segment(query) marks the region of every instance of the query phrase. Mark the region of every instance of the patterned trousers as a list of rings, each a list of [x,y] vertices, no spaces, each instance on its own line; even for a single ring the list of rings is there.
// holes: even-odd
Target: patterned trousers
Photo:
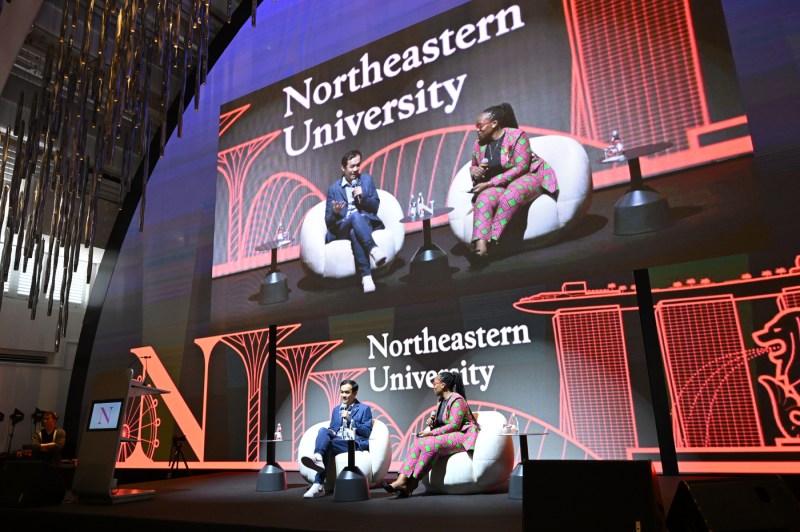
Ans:
[[[490,187],[480,193],[474,203],[472,241],[481,240],[498,241],[510,221],[523,205],[532,201],[542,194],[545,190],[542,186],[542,178],[532,174],[528,174],[514,180],[506,187]]]
[[[417,439],[409,449],[406,459],[400,471],[405,476],[419,479],[431,469],[440,456],[446,456],[465,451],[463,443],[468,438],[464,432],[453,432],[445,434]]]

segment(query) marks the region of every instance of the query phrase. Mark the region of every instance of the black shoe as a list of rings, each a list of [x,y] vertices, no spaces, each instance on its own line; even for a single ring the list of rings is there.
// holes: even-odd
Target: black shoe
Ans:
[[[390,484],[386,482],[381,482],[381,487],[388,493],[395,493],[399,491],[398,489],[394,487]]]

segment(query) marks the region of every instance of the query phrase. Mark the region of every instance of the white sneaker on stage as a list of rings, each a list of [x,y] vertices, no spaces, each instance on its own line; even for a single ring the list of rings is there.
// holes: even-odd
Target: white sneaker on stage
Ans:
[[[386,263],[387,259],[386,255],[384,254],[378,246],[376,246],[370,251],[370,255],[374,262],[376,267],[381,267]]]
[[[365,276],[362,279],[363,291],[364,293],[375,292],[376,288],[375,284],[371,276]]]
[[[312,457],[305,456],[300,459],[303,465],[320,473],[325,473],[326,469],[321,455],[319,453],[315,453]]]
[[[324,486],[318,483],[313,483],[312,485],[306,492],[303,496],[303,498],[314,498],[321,497],[325,495],[325,490]]]

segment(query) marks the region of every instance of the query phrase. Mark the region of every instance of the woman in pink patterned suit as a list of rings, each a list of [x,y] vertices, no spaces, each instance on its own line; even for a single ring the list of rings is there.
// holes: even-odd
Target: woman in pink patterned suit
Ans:
[[[426,422],[429,428],[418,433],[417,438],[408,451],[407,456],[396,481],[391,484],[384,482],[380,485],[389,493],[397,493],[398,497],[408,497],[413,493],[422,477],[431,469],[438,458],[442,456],[447,456],[460,452],[473,452],[480,428],[466,400],[464,388],[460,373],[456,372],[441,372],[434,381],[433,391],[438,397],[438,408]]]
[[[477,139],[474,145],[470,173],[473,184],[473,221],[472,242],[476,255],[487,256],[489,243],[498,243],[508,223],[521,207],[544,193],[554,194],[558,189],[557,179],[552,167],[532,151],[528,137],[518,126],[514,111],[508,102],[486,108],[476,119]]]

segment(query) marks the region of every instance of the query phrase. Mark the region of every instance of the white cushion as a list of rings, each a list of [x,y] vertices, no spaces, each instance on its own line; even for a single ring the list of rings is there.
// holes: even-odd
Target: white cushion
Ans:
[[[508,490],[509,476],[513,470],[515,453],[512,438],[501,434],[506,421],[502,413],[494,411],[477,412],[480,429],[473,453],[463,452],[438,459],[428,475],[424,476],[421,481],[428,491],[434,493],[469,494]]]
[[[535,199],[529,207],[526,228],[523,239],[527,241],[551,236],[583,217],[590,207],[592,195],[592,185],[591,170],[587,152],[578,141],[570,137],[555,135],[531,137],[531,146],[534,152],[554,167],[560,191],[554,196],[544,194]],[[473,218],[471,201],[472,195],[466,192],[472,186],[469,171],[471,163],[466,163],[457,173],[452,182],[448,193],[447,206],[454,209],[450,214],[450,227],[454,234],[464,243],[471,243]]]
[[[346,239],[336,240],[325,243],[327,228],[324,217],[325,213],[325,200],[310,209],[306,214],[302,222],[299,234],[300,258],[303,264],[312,272],[323,277],[339,279],[356,275],[355,264],[350,241]],[[402,208],[396,198],[385,190],[377,189],[380,200],[378,215],[386,228],[373,231],[373,239],[387,257],[386,263],[381,268],[374,268],[374,263],[371,263],[373,276],[379,276],[388,272],[391,264],[403,245],[405,237],[405,226],[400,221],[404,216]]]

